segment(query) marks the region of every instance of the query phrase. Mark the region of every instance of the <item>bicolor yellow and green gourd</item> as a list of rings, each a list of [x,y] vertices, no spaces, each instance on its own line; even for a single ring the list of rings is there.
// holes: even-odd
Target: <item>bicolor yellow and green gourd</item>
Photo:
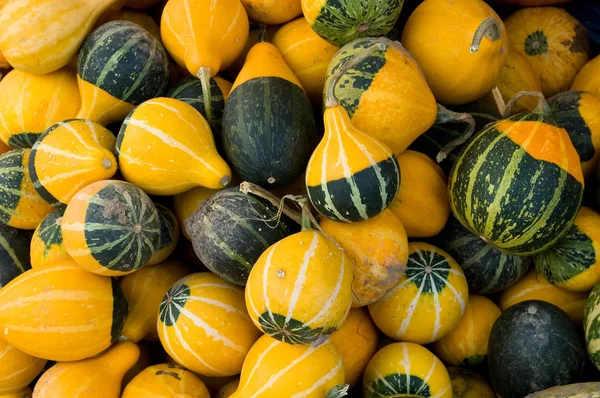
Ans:
[[[170,364],[157,364],[149,367],[145,369],[136,376],[126,385],[121,398],[154,398],[173,397],[200,398],[210,398],[209,391],[201,379],[192,372],[176,365]]]
[[[47,361],[27,354],[0,339],[0,358],[2,361],[2,365],[0,368],[0,397],[3,397],[5,394],[16,393],[29,385],[38,375],[43,369]]]
[[[158,212],[161,223],[159,238],[159,242],[154,253],[146,265],[152,265],[160,263],[166,260],[175,250],[179,239],[179,225],[178,221],[173,213],[170,209],[163,205],[156,203],[154,204]]]
[[[576,76],[571,86],[571,90],[586,91],[599,98],[600,98],[600,54],[584,65]]]
[[[65,260],[72,260],[65,247],[62,235],[62,225],[64,209],[57,209],[45,217],[35,230],[30,245],[30,260],[32,268]]]

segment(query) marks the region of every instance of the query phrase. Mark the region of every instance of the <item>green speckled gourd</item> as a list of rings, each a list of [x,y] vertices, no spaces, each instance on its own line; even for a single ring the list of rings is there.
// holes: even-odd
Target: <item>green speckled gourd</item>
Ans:
[[[172,254],[176,247],[180,236],[179,224],[176,217],[170,209],[163,205],[154,203],[159,215],[161,225],[160,229],[159,240],[154,252],[154,253],[146,265],[152,265],[157,264],[167,259]]]
[[[31,268],[29,256],[29,248],[31,235],[28,231],[20,230],[0,224],[0,289],[13,279],[27,270]]]

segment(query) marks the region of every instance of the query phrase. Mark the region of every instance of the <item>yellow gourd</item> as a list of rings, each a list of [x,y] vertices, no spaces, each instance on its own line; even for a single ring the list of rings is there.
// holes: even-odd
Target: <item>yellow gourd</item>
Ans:
[[[257,22],[272,25],[276,25],[285,23],[297,17],[302,14],[301,1],[299,0],[241,0],[244,5],[250,19]]]
[[[134,11],[126,9],[117,10],[109,9],[97,20],[95,26],[97,27],[107,22],[119,20],[125,20],[133,22],[144,28],[157,39],[161,40],[160,28],[151,16],[139,11]]]
[[[16,69],[26,72],[37,74],[46,74],[57,70],[66,65],[79,49],[83,41],[92,29],[97,18],[119,0],[20,0],[8,2],[0,11],[0,49],[10,64]]]
[[[187,103],[172,98],[157,98],[140,104],[129,116],[121,129],[117,142],[117,148],[120,171],[125,178],[148,193],[158,195],[172,195],[184,192],[196,186],[203,186],[213,189],[219,189],[228,185],[231,180],[231,170],[217,152],[214,139],[209,125],[199,112]]]
[[[123,377],[122,382],[122,386],[123,388],[136,376],[154,363],[154,358],[150,358],[150,353],[149,351],[154,349],[154,347],[148,345],[144,345],[142,342],[137,344],[140,351],[139,357],[135,364],[127,371]]]
[[[392,211],[386,209],[384,212],[368,220],[354,223],[344,223],[323,219],[320,224],[321,228],[341,246],[354,264],[354,272],[352,284],[352,308],[359,307],[371,304],[382,298],[388,290],[394,286],[403,274],[408,260],[408,243],[405,231],[402,224]]]
[[[329,339],[319,345],[292,345],[281,342],[265,335],[256,342],[248,354],[242,369],[239,387],[230,398],[244,398],[248,397],[263,398],[288,398],[294,396],[308,398],[324,398],[330,389],[344,383],[344,375],[343,360],[333,343]]]
[[[497,318],[500,316],[501,312],[497,305],[487,298],[483,296],[475,295],[470,295],[465,312],[458,325],[446,336],[434,343],[432,347],[433,352],[448,365],[465,365],[474,366],[480,364],[484,359],[487,354],[488,341],[492,327]]]
[[[121,334],[121,338],[135,343],[157,332],[157,320],[159,306],[167,290],[176,282],[189,273],[185,266],[175,260],[167,260],[156,265],[144,267],[137,271],[124,277],[120,282],[124,296],[129,306],[129,314],[125,321]]]
[[[568,90],[578,72],[589,59],[589,40],[585,29],[576,19],[563,9],[555,7],[531,7],[521,9],[509,16],[505,21],[510,46],[526,56],[534,70],[539,75],[542,91],[545,96],[549,97],[564,91]]]
[[[64,213],[64,209],[57,209],[45,217],[35,230],[30,245],[30,259],[31,267],[34,268],[47,264],[51,264],[65,260],[72,260],[65,247],[62,237],[62,221]]]
[[[0,50],[0,69],[5,69],[10,68],[10,65]],[[0,77],[1,79],[1,75]]]
[[[495,398],[497,397],[492,388],[486,380],[476,372],[468,369],[456,367],[448,367],[447,370],[452,384],[453,398]]]
[[[583,66],[575,78],[571,87],[571,90],[587,91],[600,99],[600,54]]]
[[[58,363],[45,372],[35,385],[33,396],[35,398],[66,397],[73,398],[120,398],[121,382],[124,375],[137,361],[140,353],[139,348],[131,342],[124,342],[118,344],[102,354],[93,358],[75,362],[66,362]]]
[[[447,179],[439,165],[427,156],[419,152],[408,150],[396,154],[402,173],[402,181],[397,194],[389,209],[398,217],[405,229],[407,236],[412,238],[421,237],[431,237],[437,235],[444,227],[450,214],[450,207],[448,202]]]
[[[10,71],[0,82],[0,117],[3,121],[0,125],[0,139],[6,144],[13,147],[31,147],[40,134],[56,123],[64,120],[73,118],[78,112],[80,105],[80,98],[75,73],[66,68],[46,75],[36,75],[16,70]]]
[[[282,54],[283,58],[298,79],[313,104],[319,104],[322,100],[322,95],[329,63],[339,49],[340,48],[326,41],[314,32],[304,17],[302,17],[288,23],[277,31],[273,38],[272,42]],[[292,0],[298,3],[300,6],[300,1]]]
[[[501,19],[483,0],[424,0],[409,17],[403,31],[401,42],[418,62],[437,101],[445,105],[458,105],[470,102],[484,95],[493,88],[504,67],[508,51],[507,35]]]
[[[0,358],[1,362],[0,371],[0,397],[4,396],[3,394],[17,393],[31,383],[36,376],[40,373],[46,364],[46,360],[34,357],[23,352],[2,340],[0,340]]]
[[[147,368],[140,373],[132,380],[128,383],[123,392],[122,398],[163,398],[167,397],[196,398],[210,398],[209,391],[203,382],[192,372],[173,364],[158,364]]]
[[[212,196],[212,195],[218,191],[203,187],[196,187],[174,196],[173,202],[175,214],[179,223],[180,229],[185,237],[191,241],[191,237],[185,227],[185,220],[195,212],[203,202]]]
[[[338,331],[334,332],[331,336],[332,341],[342,357],[345,373],[345,383],[351,386],[355,385],[360,379],[366,366],[377,350],[379,339],[378,331],[365,307],[351,310],[347,318]]]

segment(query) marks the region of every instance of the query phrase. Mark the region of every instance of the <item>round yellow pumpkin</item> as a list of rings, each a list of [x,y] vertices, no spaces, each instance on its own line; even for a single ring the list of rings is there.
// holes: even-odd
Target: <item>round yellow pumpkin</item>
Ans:
[[[587,91],[600,99],[600,54],[583,66],[575,78],[571,86],[571,90]]]
[[[121,398],[152,398],[175,397],[198,398],[210,398],[209,391],[203,382],[193,372],[172,364],[158,364],[146,368],[128,383],[123,392]]]
[[[0,397],[12,393],[17,394],[18,391],[24,388],[31,383],[34,379],[42,370],[46,364],[46,360],[34,357],[23,352],[2,340],[0,340],[0,357],[2,365],[0,368]]]

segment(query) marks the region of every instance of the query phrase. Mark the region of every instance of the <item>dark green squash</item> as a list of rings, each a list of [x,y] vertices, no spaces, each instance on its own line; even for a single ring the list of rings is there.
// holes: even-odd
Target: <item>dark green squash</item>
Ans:
[[[13,279],[22,273],[31,268],[30,261],[29,251],[31,236],[30,232],[13,228],[0,224],[0,288],[4,286]]]
[[[153,265],[161,262],[167,259],[172,254],[176,247],[180,236],[179,224],[176,217],[170,209],[163,205],[155,202],[155,204],[161,223],[160,232],[157,246],[156,247],[154,253],[146,265]]]
[[[529,300],[517,304],[507,309],[496,321],[491,332],[488,348],[488,361],[492,384],[498,395],[503,398],[522,398],[531,393],[560,385],[565,385],[577,381],[584,367],[586,354],[579,332],[564,311],[549,303],[536,300]]]
[[[240,192],[238,186],[219,191],[202,203],[196,212],[185,220],[186,230],[190,233],[195,252],[205,266],[218,276],[231,283],[244,286],[251,269],[262,253],[273,244],[286,237],[292,232],[289,226],[289,222],[285,216],[279,216],[278,209],[268,202],[253,195]]]

